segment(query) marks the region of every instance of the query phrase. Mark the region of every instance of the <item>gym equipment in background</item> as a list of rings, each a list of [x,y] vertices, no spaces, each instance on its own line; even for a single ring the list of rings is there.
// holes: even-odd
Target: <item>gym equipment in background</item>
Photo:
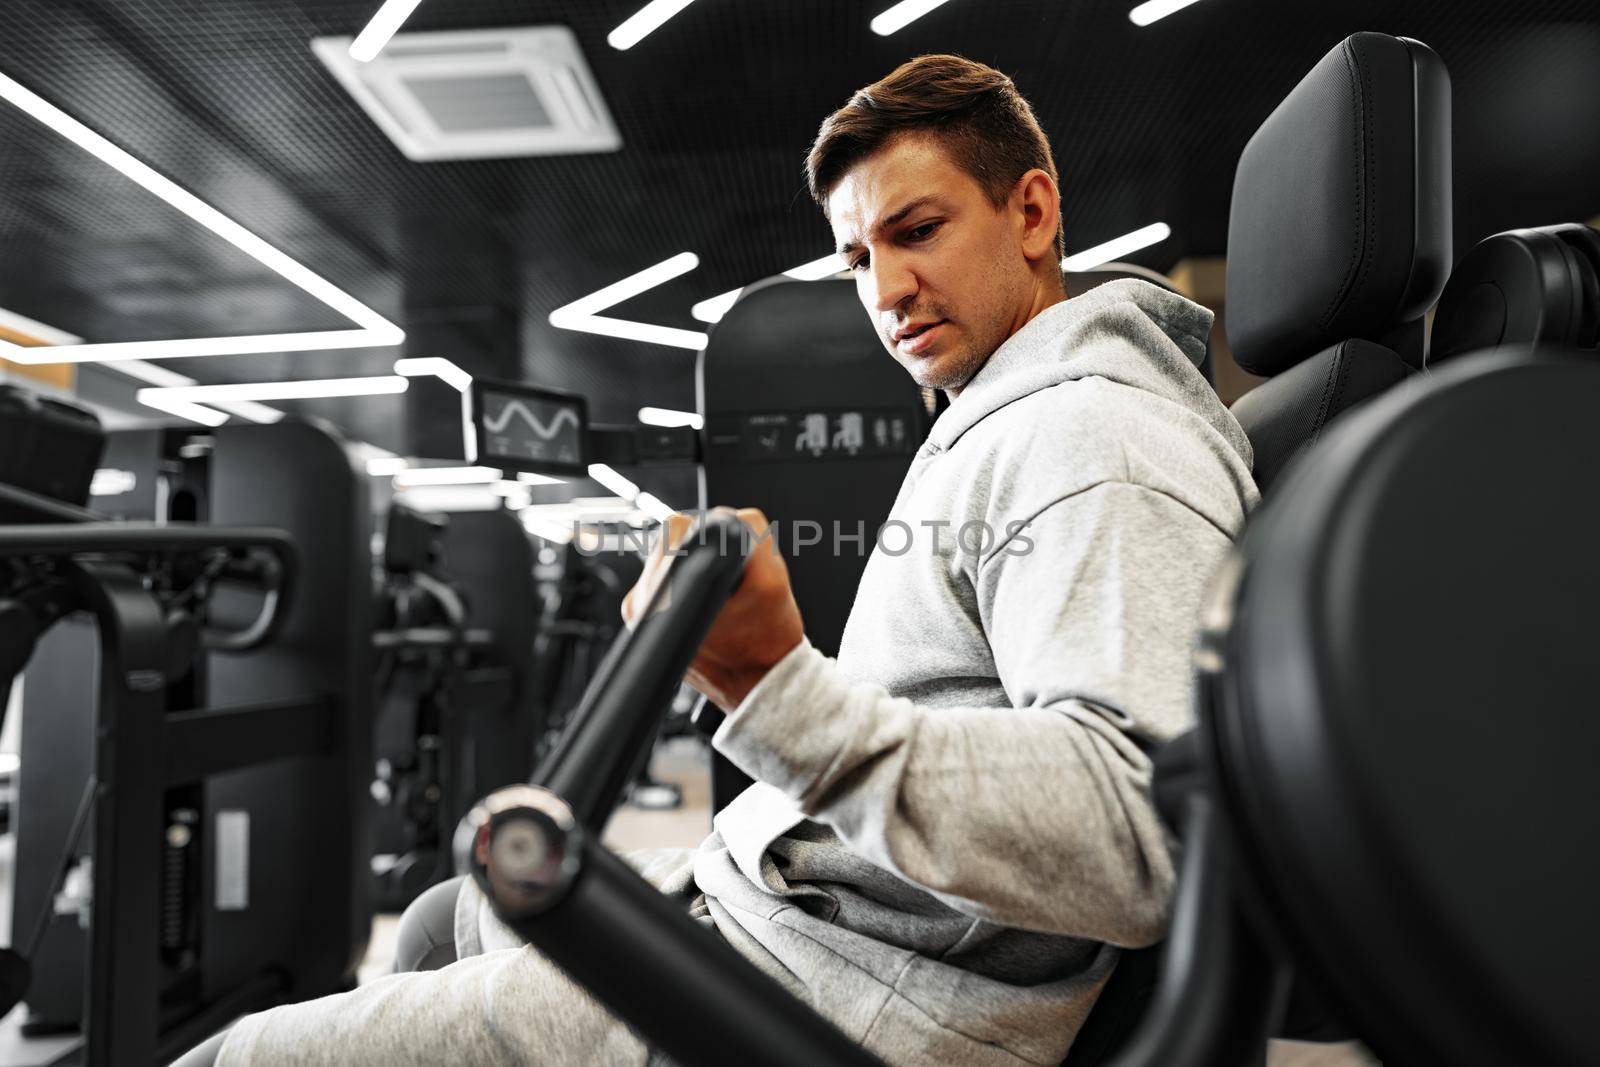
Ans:
[[[287,419],[273,425],[225,426],[206,434],[152,431],[116,439],[108,450],[137,521],[111,523],[77,505],[6,487],[1,547],[8,603],[22,603],[39,621],[31,641],[9,630],[3,644],[11,663],[25,660],[14,928],[32,947],[25,1035],[79,1030],[85,1064],[161,1063],[240,1014],[350,987],[370,930],[364,826],[372,743],[368,503],[365,484],[342,440],[319,425]],[[23,419],[0,423],[6,436],[32,432]],[[96,497],[114,512],[121,494]]]
[[[526,779],[533,767],[534,739],[539,733],[526,676],[533,643],[532,547],[514,516],[504,511],[425,515],[396,500],[387,515],[374,647],[377,661],[373,839],[374,902],[381,911],[400,911],[423,890],[452,874],[450,842],[456,823],[485,790]]]

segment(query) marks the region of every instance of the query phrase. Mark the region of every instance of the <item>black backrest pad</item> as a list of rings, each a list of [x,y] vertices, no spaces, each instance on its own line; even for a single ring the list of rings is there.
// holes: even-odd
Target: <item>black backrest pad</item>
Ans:
[[[1259,489],[1265,494],[1288,464],[1301,450],[1314,444],[1331,419],[1398,383],[1413,371],[1393,351],[1368,341],[1350,340],[1333,345],[1246,394],[1231,409],[1252,443],[1254,454],[1253,474]]]
[[[1336,427],[1255,517],[1241,542],[1244,578],[1225,652],[1233,695],[1216,705],[1215,727],[1247,855],[1298,957],[1383,1061],[1479,1067],[1509,1063],[1593,1064],[1600,911],[1592,904],[1600,863],[1594,764],[1600,748],[1600,659],[1593,652],[1600,621],[1600,496],[1589,489],[1600,444],[1600,362],[1592,355],[1531,359],[1524,353],[1469,358],[1406,382]]]
[[[1271,376],[1347,337],[1379,339],[1395,327],[1422,315],[1438,296],[1451,264],[1450,83],[1439,56],[1418,42],[1368,32],[1352,35],[1324,57],[1262,124],[1241,155],[1233,186],[1227,268],[1228,334],[1236,361],[1249,372]]]

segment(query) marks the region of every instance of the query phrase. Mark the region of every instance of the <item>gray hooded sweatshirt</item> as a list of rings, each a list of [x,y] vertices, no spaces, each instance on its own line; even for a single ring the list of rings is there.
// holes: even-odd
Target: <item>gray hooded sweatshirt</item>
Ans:
[[[1191,726],[1191,648],[1203,587],[1256,499],[1248,440],[1199,371],[1212,313],[1148,283],[1125,279],[1046,309],[1002,345],[936,423],[894,502],[889,528],[866,566],[836,662],[803,643],[775,668],[718,731],[713,743],[758,782],[719,815],[693,871],[720,931],[770,972],[792,981],[821,1012],[890,1063],[1059,1064],[1123,947],[1146,946],[1162,937],[1174,873],[1168,838],[1151,804],[1148,747]]]
[[[718,731],[713,744],[758,781],[716,817],[714,834],[696,851],[632,857],[646,874],[754,962],[889,1064],[1058,1065],[1124,947],[1148,945],[1162,937],[1174,874],[1169,840],[1151,804],[1148,749],[1192,724],[1190,653],[1203,587],[1256,499],[1248,440],[1198,370],[1212,319],[1210,311],[1147,283],[1126,279],[1046,309],[1005,342],[939,419],[914,460],[863,577],[836,661],[803,642],[772,670]],[[425,1062],[433,1050],[458,1062],[639,1063],[644,1046],[497,923],[469,881],[457,905],[460,962],[435,973],[394,976],[350,994],[245,1020],[223,1062],[325,1062],[301,1055],[308,1031],[331,1062]],[[426,1020],[450,1012],[442,1034]]]

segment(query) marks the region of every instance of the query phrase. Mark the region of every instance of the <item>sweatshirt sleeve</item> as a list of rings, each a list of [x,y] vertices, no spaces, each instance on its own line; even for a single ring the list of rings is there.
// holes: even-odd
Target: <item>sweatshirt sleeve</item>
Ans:
[[[789,794],[810,818],[830,826],[851,849],[968,914],[1007,925],[1138,947],[1158,940],[1164,931],[1174,873],[1169,841],[1149,794],[1151,763],[1138,742],[1166,741],[1192,723],[1190,651],[1204,584],[1230,541],[1227,533],[1172,497],[1129,483],[1107,481],[1047,506],[1017,536],[990,551],[973,571],[978,609],[1010,707],[928,707],[890,696],[877,685],[850,682],[835,663],[804,642],[775,667],[719,729],[714,745],[749,774]]]

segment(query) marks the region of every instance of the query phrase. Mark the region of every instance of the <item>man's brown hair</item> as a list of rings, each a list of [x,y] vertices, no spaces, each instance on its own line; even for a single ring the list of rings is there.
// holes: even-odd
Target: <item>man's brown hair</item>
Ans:
[[[879,150],[899,135],[910,132],[935,133],[956,164],[973,177],[996,208],[1005,203],[1018,179],[1030,169],[1041,169],[1059,184],[1050,146],[1030,106],[1008,76],[986,65],[955,55],[924,55],[905,63],[883,79],[856,92],[847,104],[824,120],[806,161],[809,192],[826,213],[828,194],[854,165]],[[1058,217],[1056,241],[1058,258],[1064,254],[1064,229]]]

